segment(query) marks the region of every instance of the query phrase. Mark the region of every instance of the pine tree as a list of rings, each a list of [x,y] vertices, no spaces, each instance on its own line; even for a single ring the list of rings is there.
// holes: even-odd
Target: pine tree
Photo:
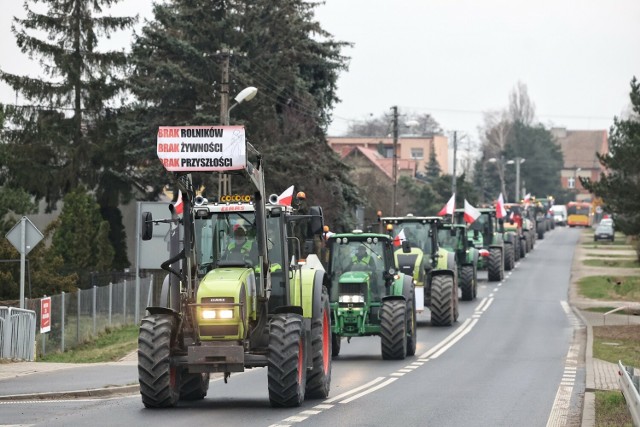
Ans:
[[[609,153],[598,154],[598,159],[606,171],[601,174],[600,179],[596,181],[586,178],[580,178],[582,185],[596,196],[602,198],[605,210],[615,214],[616,228],[628,235],[636,236],[640,235],[640,200],[638,196],[640,192],[640,141],[640,83],[635,76],[631,82],[631,89],[630,94],[632,113],[627,119],[615,117],[609,136]],[[640,258],[640,245],[637,249]]]
[[[127,201],[130,197],[131,186],[125,172],[129,168],[118,135],[118,98],[124,87],[122,78],[127,56],[123,51],[99,50],[100,37],[131,27],[137,19],[130,17],[113,17],[105,14],[102,8],[107,8],[120,0],[25,0],[25,19],[14,18],[12,31],[22,52],[38,59],[41,65],[42,77],[21,76],[0,71],[0,78],[22,96],[25,105],[7,105],[5,109],[7,124],[5,128],[5,141],[7,145],[7,159],[5,166],[6,185],[15,188],[23,188],[37,200],[45,199],[47,212],[55,211],[57,202],[80,184],[96,192],[102,207],[117,207],[120,201]],[[35,3],[42,3],[44,7],[34,8]],[[119,247],[119,252],[126,253],[126,247]]]
[[[139,161],[139,188],[149,188],[149,198],[159,192],[170,180],[155,160],[155,136],[159,125],[209,125],[223,123],[220,113],[220,89],[223,55],[230,55],[230,99],[246,86],[256,86],[259,91],[255,100],[235,110],[230,122],[246,125],[248,139],[265,156],[267,192],[279,193],[292,184],[306,192],[310,203],[323,205],[332,227],[350,219],[343,213],[352,211],[358,199],[357,191],[348,178],[348,169],[326,143],[324,131],[330,120],[329,110],[337,100],[335,94],[338,72],[346,68],[346,59],[339,53],[344,43],[336,42],[313,19],[314,4],[299,0],[202,0],[198,1],[172,0],[154,7],[155,20],[143,29],[132,50],[134,69],[130,83],[138,102],[127,115],[130,119],[126,126],[129,153]],[[208,192],[216,194],[216,181],[205,183]],[[239,179],[232,182],[234,192],[244,190]]]
[[[440,176],[442,172],[436,156],[435,149],[434,141],[431,139],[430,146],[429,160],[425,167],[426,173],[426,180],[429,182],[433,182]]]

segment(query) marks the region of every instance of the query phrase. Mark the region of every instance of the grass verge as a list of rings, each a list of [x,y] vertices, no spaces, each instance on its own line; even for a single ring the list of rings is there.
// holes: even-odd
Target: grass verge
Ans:
[[[72,363],[91,363],[117,361],[133,351],[137,348],[138,328],[137,324],[120,328],[108,329],[94,339],[63,353],[52,353],[38,358],[38,361],[45,362]]]
[[[580,294],[587,298],[594,299],[635,302],[640,301],[640,276],[587,276],[579,280],[577,284]]]
[[[610,326],[593,326],[593,357],[617,364],[619,360],[625,365],[640,367],[640,325],[614,325]]]
[[[584,265],[596,267],[623,268],[640,268],[640,263],[635,259],[601,259],[598,258],[594,259],[587,259],[583,261]]]
[[[628,410],[623,394],[619,391],[595,391],[595,411],[596,415],[595,426],[598,427],[614,426],[619,427],[633,426],[631,417]]]

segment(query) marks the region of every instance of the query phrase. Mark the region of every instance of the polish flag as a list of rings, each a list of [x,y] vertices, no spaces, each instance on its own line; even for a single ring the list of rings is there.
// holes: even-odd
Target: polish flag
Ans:
[[[500,193],[498,200],[496,204],[496,216],[498,219],[503,218],[505,218],[507,213],[506,212],[504,205],[504,201],[502,193]]]
[[[176,214],[182,214],[183,212],[183,207],[184,207],[183,203],[181,190],[179,190],[177,200],[174,205],[174,210]]]
[[[277,204],[279,204],[287,206],[291,206],[293,197],[294,186],[293,185],[288,188],[280,195],[278,196],[277,200]]]
[[[455,210],[455,193],[454,193],[446,204],[437,215],[440,216],[448,215],[453,215]]]
[[[530,203],[531,196],[530,193],[527,193],[524,197],[524,203],[526,204]]]
[[[464,202],[464,219],[467,223],[471,224],[472,223],[482,214],[465,199]]]
[[[404,233],[404,232],[403,228],[394,239],[393,241],[393,245],[396,246],[401,246],[402,242],[406,240],[406,237]]]

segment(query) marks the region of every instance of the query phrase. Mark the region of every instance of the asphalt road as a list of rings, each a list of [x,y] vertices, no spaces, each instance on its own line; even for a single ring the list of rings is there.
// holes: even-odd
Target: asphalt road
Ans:
[[[180,423],[192,425],[259,426],[309,425],[318,426],[522,426],[579,425],[584,385],[584,367],[580,361],[581,345],[578,332],[580,326],[567,305],[571,261],[580,230],[557,228],[538,241],[535,249],[500,283],[486,281],[486,274],[482,272],[478,300],[462,303],[459,321],[454,326],[436,328],[429,325],[427,312],[419,316],[418,347],[415,356],[402,361],[382,361],[380,354],[380,342],[378,337],[356,338],[343,343],[340,356],[334,359],[331,392],[329,399],[305,401],[300,408],[272,409],[268,403],[266,369],[256,369],[232,375],[227,385],[218,379],[212,381],[207,398],[198,402],[181,402],[177,408],[158,410],[145,410],[138,395],[100,399],[86,399],[0,403],[0,425],[17,424],[57,426],[82,425],[102,426],[125,425],[174,425]],[[45,377],[52,390],[74,379],[70,369]],[[90,375],[102,375],[105,381],[118,379],[122,381],[131,376],[131,366],[115,371],[94,372]],[[36,381],[28,376],[19,381]]]

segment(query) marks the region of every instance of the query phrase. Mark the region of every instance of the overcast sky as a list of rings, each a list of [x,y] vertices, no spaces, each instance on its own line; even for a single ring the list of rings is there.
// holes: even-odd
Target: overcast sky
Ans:
[[[316,19],[337,39],[355,44],[343,53],[351,58],[349,70],[340,76],[338,94],[342,102],[336,106],[329,134],[339,135],[345,131],[349,123],[388,113],[395,104],[401,115],[429,113],[448,131],[466,132],[472,139],[477,139],[477,128],[483,124],[483,112],[505,109],[511,92],[519,81],[527,85],[529,96],[535,105],[538,120],[546,125],[564,126],[570,129],[609,129],[614,117],[626,111],[629,105],[629,82],[634,75],[640,78],[640,0],[328,0],[316,10]],[[17,48],[10,30],[10,16],[23,15],[22,0],[1,0],[3,12],[0,16],[0,69],[24,75],[38,70]],[[124,0],[116,11],[150,17],[150,2],[145,0]],[[5,86],[0,88],[0,101],[12,102],[16,97]]]

